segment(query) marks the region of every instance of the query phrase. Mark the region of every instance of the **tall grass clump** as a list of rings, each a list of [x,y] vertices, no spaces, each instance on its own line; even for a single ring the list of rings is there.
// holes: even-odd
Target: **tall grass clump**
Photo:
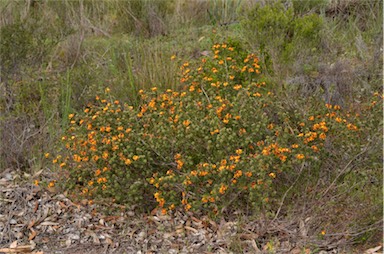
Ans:
[[[296,108],[288,109],[263,79],[259,58],[254,54],[245,52],[237,43],[219,43],[212,46],[212,55],[193,62],[184,62],[181,67],[183,90],[178,92],[170,89],[161,90],[156,87],[139,91],[140,106],[133,106],[114,99],[108,87],[104,94],[96,97],[96,103],[87,105],[83,113],[69,115],[70,126],[66,135],[62,139],[66,148],[58,157],[52,159],[59,164],[65,177],[65,185],[73,193],[82,195],[89,199],[105,199],[129,205],[140,203],[143,209],[157,205],[165,212],[178,208],[214,215],[222,215],[235,210],[251,213],[265,209],[279,200],[279,191],[285,180],[297,176],[303,167],[310,169],[312,174],[320,177],[324,160],[334,153],[331,149],[353,153],[352,148],[366,137],[360,132],[364,126],[354,115],[344,113],[338,105],[325,104],[313,97],[304,111]]]

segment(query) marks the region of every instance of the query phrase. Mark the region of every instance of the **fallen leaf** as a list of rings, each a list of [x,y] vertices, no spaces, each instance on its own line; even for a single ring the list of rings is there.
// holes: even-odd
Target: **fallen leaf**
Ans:
[[[39,202],[37,201],[36,201],[34,209],[34,213],[36,213],[36,211],[37,211],[39,206]]]
[[[31,220],[30,223],[29,223],[27,228],[29,229],[33,227],[35,224],[35,220]]]
[[[185,229],[192,231],[195,233],[196,233],[198,232],[199,231],[194,228],[187,226],[185,226]]]
[[[255,251],[255,253],[261,253],[261,251],[258,247],[254,239],[252,240],[251,241],[252,246]]]
[[[109,238],[107,238],[105,239],[107,244],[111,246],[113,245],[113,241]]]
[[[371,248],[365,251],[364,254],[377,254],[375,253],[379,254],[380,253],[376,252],[382,248],[382,246],[376,246],[378,247]]]
[[[30,245],[27,245],[23,246],[19,246],[12,248],[4,248],[0,249],[0,252],[7,253],[24,253],[31,252],[32,250],[31,246]]]
[[[32,240],[36,237],[37,233],[34,229],[33,231],[33,228],[30,228],[31,232],[29,235],[28,240]]]
[[[17,239],[16,241],[12,242],[9,247],[12,248],[16,248],[18,244],[18,243]]]

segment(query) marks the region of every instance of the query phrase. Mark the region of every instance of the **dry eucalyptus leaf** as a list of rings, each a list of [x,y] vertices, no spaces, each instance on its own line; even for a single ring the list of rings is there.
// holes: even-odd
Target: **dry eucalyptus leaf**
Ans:
[[[364,254],[379,254],[379,252],[376,252],[378,251],[383,247],[381,246],[376,246],[378,247],[371,248],[365,251]],[[381,253],[383,252],[380,252],[380,254]]]
[[[12,242],[9,247],[12,248],[16,248],[18,244],[18,243],[17,239],[16,241]]]

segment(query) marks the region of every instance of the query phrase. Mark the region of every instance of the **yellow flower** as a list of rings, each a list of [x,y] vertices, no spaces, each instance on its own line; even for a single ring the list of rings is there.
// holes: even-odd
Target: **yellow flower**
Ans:
[[[325,235],[326,233],[325,229],[324,231],[323,229],[321,232],[321,235]]]
[[[242,176],[242,172],[243,171],[239,170],[235,172],[237,173],[234,174],[234,178],[240,178],[238,177]]]
[[[45,155],[45,158],[47,158],[51,155],[49,153],[45,153],[44,157]]]
[[[171,57],[171,61],[172,60],[176,59],[176,55],[172,55]]]
[[[106,87],[108,88],[105,88],[105,93],[109,93],[110,92],[110,88]]]
[[[325,140],[326,138],[326,134],[325,133],[321,133],[319,136],[319,138]]]
[[[219,190],[220,194],[224,194],[227,189],[229,188],[223,184],[222,183]]]
[[[241,150],[243,149],[237,149],[236,152],[236,154],[241,155],[243,151]]]
[[[186,121],[183,121],[183,125],[186,127],[187,127],[192,123],[188,120],[184,120]]]
[[[39,186],[39,180],[35,180],[34,183],[35,186]]]
[[[74,114],[69,114],[68,118],[71,119],[74,117]]]
[[[180,160],[178,160],[176,161],[177,165],[177,169],[179,169],[180,170],[183,166],[184,164],[185,163]]]
[[[132,157],[134,161],[137,161],[139,158],[139,156],[135,155]]]
[[[51,181],[48,185],[48,187],[49,187],[51,188],[55,186],[55,181]]]
[[[298,154],[297,153],[296,158],[300,160],[305,158],[304,154]]]
[[[357,126],[356,126],[352,124],[347,124],[347,128],[350,130],[358,130]]]
[[[319,151],[318,147],[314,145],[311,146],[312,149],[314,149],[312,150],[316,152]]]
[[[239,85],[235,85],[233,88],[236,90],[238,90],[242,88],[242,85],[238,84]]]
[[[272,172],[268,175],[272,178],[275,178],[276,176],[276,174]]]

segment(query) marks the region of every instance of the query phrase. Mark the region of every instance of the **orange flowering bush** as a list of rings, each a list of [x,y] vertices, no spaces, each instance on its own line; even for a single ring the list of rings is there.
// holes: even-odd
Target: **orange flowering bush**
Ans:
[[[340,140],[348,140],[360,136],[360,127],[354,116],[343,113],[337,105],[320,105],[316,99],[305,102],[311,105],[307,111],[301,112],[289,107],[275,95],[262,77],[258,57],[254,54],[248,54],[237,45],[222,43],[213,45],[212,54],[192,63],[185,62],[180,68],[183,87],[181,91],[160,91],[155,87],[148,91],[139,90],[141,103],[137,108],[114,100],[107,89],[102,99],[97,96],[94,104],[88,106],[83,113],[69,116],[71,125],[63,139],[69,155],[54,159],[67,174],[67,186],[87,197],[110,198],[117,202],[131,205],[139,203],[149,205],[155,200],[164,213],[175,208],[218,214],[229,209],[240,209],[246,206],[258,208],[272,200],[274,191],[274,183],[284,174],[290,174],[304,162],[316,168],[329,153],[328,144],[333,142],[343,146]]]

